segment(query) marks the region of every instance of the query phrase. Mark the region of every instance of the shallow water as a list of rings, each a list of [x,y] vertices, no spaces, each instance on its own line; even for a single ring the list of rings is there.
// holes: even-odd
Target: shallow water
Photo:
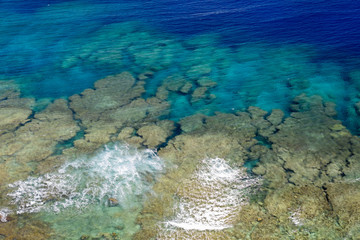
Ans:
[[[223,201],[229,211],[242,205],[243,194],[231,192],[249,179],[265,178],[261,191],[247,193],[244,211],[255,211],[259,206],[272,214],[255,220],[256,224],[273,224],[270,216],[305,223],[304,231],[285,225],[280,235],[316,233],[324,234],[321,229],[312,230],[304,219],[320,215],[309,213],[292,202],[286,217],[273,209],[273,196],[284,196],[280,189],[313,185],[325,194],[332,208],[329,212],[344,211],[336,208],[338,192],[330,193],[332,184],[340,182],[357,182],[360,175],[357,139],[360,129],[360,30],[360,4],[355,1],[238,1],[190,0],[185,3],[176,0],[160,1],[56,1],[0,1],[0,44],[0,138],[4,144],[0,149],[1,183],[0,236],[16,236],[10,229],[15,229],[14,224],[23,231],[32,233],[24,239],[88,239],[100,237],[111,239],[151,239],[157,236],[164,239],[184,239],[190,236],[201,239],[214,239],[226,236],[237,236],[241,228],[248,229],[243,216],[237,216],[228,224],[214,227],[206,219],[199,220],[191,214],[197,211],[217,215],[216,207]],[[208,183],[196,174],[213,168],[202,159],[221,159],[222,163],[212,166],[218,170],[225,168],[226,175],[236,175],[236,180],[228,181],[209,194],[208,204],[198,205],[196,195],[183,199],[176,180],[197,182],[207,190],[223,178]],[[346,229],[347,218],[338,216],[342,232],[331,235],[355,239],[356,227]],[[207,135],[216,133],[217,144],[201,143],[196,150],[185,146],[201,136],[211,142]],[[28,221],[32,230],[44,223],[49,229],[40,237],[26,228]],[[199,233],[191,232],[197,224],[211,225]],[[317,220],[335,230],[329,218]],[[277,189],[278,180],[274,176],[282,178],[286,187]],[[192,162],[186,169],[182,164],[185,158]],[[218,223],[225,222],[228,216],[219,216]],[[147,226],[153,226],[154,232],[148,231]],[[170,230],[165,228],[169,223],[173,223]],[[230,147],[226,155],[221,151]],[[16,219],[7,222],[7,216]],[[192,213],[186,212],[191,204]],[[222,195],[218,200],[212,195]]]
[[[1,28],[4,33],[0,55],[3,64],[0,70],[2,80],[14,80],[20,85],[24,96],[32,96],[38,99],[65,97],[70,96],[92,86],[93,82],[103,77],[126,70],[138,74],[147,70],[155,70],[154,78],[146,84],[147,97],[155,94],[155,90],[167,76],[175,72],[182,73],[187,80],[203,76],[217,82],[217,86],[206,93],[215,95],[217,99],[212,99],[213,95],[194,103],[180,94],[171,94],[170,98],[173,103],[171,118],[176,120],[196,112],[210,114],[218,110],[229,111],[255,105],[267,110],[278,108],[286,111],[293,98],[303,92],[311,95],[319,94],[326,99],[337,103],[339,118],[354,131],[358,131],[357,117],[353,106],[358,100],[359,77],[357,72],[359,49],[356,49],[358,32],[347,29],[359,22],[357,15],[358,5],[353,7],[339,3],[313,3],[311,8],[307,1],[289,4],[272,1],[260,3],[251,3],[230,2],[221,6],[211,0],[204,5],[194,1],[183,4],[174,1],[167,4],[135,1],[131,4],[112,2],[62,2],[57,3],[19,4],[9,2],[2,4],[10,10],[4,9]],[[343,10],[334,13],[335,9],[342,6]],[[279,9],[271,13],[268,11],[275,8]],[[178,3],[181,11],[173,12],[177,9]],[[323,20],[315,19],[321,16],[324,15]],[[330,24],[335,21],[336,28]],[[268,33],[269,29],[274,29],[272,33]],[[134,17],[141,15],[142,19]]]

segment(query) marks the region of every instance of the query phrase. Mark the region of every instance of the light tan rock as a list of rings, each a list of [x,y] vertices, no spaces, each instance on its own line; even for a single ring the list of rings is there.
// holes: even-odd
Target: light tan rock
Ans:
[[[164,131],[161,127],[154,125],[146,125],[148,126],[141,127],[137,132],[137,134],[141,136],[144,140],[144,144],[148,147],[151,148],[155,148],[159,145],[165,142],[168,135],[165,130]]]

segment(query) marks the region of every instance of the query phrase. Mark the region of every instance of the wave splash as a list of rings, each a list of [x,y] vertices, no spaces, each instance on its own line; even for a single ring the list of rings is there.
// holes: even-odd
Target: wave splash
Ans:
[[[208,230],[212,231],[221,230],[231,227],[234,222],[239,218],[239,211],[243,205],[247,204],[251,193],[258,189],[261,183],[261,179],[249,176],[246,172],[246,168],[233,168],[223,159],[217,157],[212,159],[205,159],[201,162],[200,166],[191,179],[180,188],[177,193],[180,198],[179,204],[175,209],[176,215],[174,219],[165,223],[165,227],[159,237],[159,239],[171,239],[175,236],[179,237],[182,235],[192,238],[198,235],[188,233],[195,231],[204,231]]]
[[[8,194],[12,200],[12,204],[17,206],[16,214],[44,211],[60,212],[63,208],[74,207],[80,209],[85,207],[92,203],[109,204],[109,199],[111,199],[123,207],[129,206],[134,201],[134,197],[141,196],[147,191],[149,191],[155,176],[164,170],[164,164],[154,151],[150,150],[138,150],[127,145],[116,144],[111,146],[107,146],[93,157],[83,157],[71,162],[66,163],[55,172],[46,174],[39,177],[30,177],[23,181],[18,181],[8,186],[16,190]]]

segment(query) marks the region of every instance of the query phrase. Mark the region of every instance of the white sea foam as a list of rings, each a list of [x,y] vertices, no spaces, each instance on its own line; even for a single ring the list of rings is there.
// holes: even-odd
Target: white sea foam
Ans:
[[[67,163],[60,167],[58,171],[38,177],[30,177],[24,181],[19,181],[9,185],[14,191],[8,194],[12,199],[12,203],[16,205],[18,214],[29,212],[38,212],[43,210],[59,212],[63,208],[72,207],[83,208],[90,204],[95,203],[107,204],[108,198],[115,198],[124,208],[134,200],[134,196],[140,196],[150,189],[151,182],[148,180],[163,171],[163,161],[151,150],[146,150],[140,151],[126,145],[118,145],[109,146],[92,157],[83,157]]]
[[[301,214],[301,209],[299,208],[294,211],[290,212],[291,216],[290,214],[289,218],[293,223],[293,224],[297,226],[301,226],[304,225],[303,221],[300,216]]]
[[[7,222],[7,216],[13,212],[9,209],[7,208],[1,208],[0,211],[0,222]]]
[[[178,229],[188,231],[222,230],[231,227],[234,222],[239,216],[239,211],[244,204],[248,203],[249,195],[253,190],[257,189],[261,182],[260,178],[249,177],[244,168],[239,169],[230,167],[228,163],[223,159],[219,158],[204,159],[197,170],[188,183],[181,187],[186,190],[179,189],[179,194],[182,196],[179,203],[175,208],[176,215],[175,218],[165,223],[164,231],[160,234],[159,239],[172,239]]]

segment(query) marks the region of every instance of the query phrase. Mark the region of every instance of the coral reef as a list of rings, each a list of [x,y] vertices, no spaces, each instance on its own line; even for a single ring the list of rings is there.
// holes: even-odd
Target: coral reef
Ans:
[[[55,24],[46,18],[46,10],[39,9],[29,29],[23,21],[17,27],[9,14],[3,26],[16,30],[15,38],[5,42],[2,57],[5,62],[0,83],[0,239],[51,239],[55,237],[54,226],[60,226],[60,232],[86,239],[140,239],[360,239],[360,213],[358,208],[360,173],[360,140],[358,136],[360,121],[360,70],[342,67],[347,60],[339,62],[325,58],[311,46],[296,44],[277,45],[261,43],[228,46],[219,35],[202,35],[181,39],[146,29],[133,22],[106,24],[101,19],[101,26],[85,21],[86,31],[68,35]],[[100,155],[102,159],[82,158],[111,142],[122,142],[141,149],[152,148],[152,153],[165,161],[167,172],[158,179],[152,173],[151,159],[138,163],[147,168],[140,172],[137,167],[119,177],[127,165],[123,161],[127,156]],[[71,199],[72,194],[87,196],[76,202],[78,206],[86,205],[87,201],[106,204],[79,217],[70,209],[60,217],[43,213],[45,206],[55,206],[54,201]],[[52,12],[59,23],[66,7],[70,6],[77,19],[84,19],[84,14],[95,13],[86,4],[74,3],[74,5],[52,5]],[[137,205],[125,215],[121,190],[139,195],[149,192],[145,202],[127,199]],[[19,37],[36,27],[50,33],[46,38],[37,34],[24,38]],[[77,159],[81,170],[73,166],[61,167],[68,160]],[[42,55],[40,48],[55,51],[54,58]],[[54,184],[64,180],[59,170],[66,172],[65,187]],[[137,178],[132,189],[123,179]],[[99,195],[100,199],[86,195],[90,191]],[[202,225],[203,229],[190,229],[189,225]],[[75,179],[71,177],[74,170],[81,172]],[[43,187],[36,196],[34,185]],[[69,36],[56,43],[51,40],[65,36]],[[25,193],[8,188],[26,189]],[[48,96],[64,97],[54,100]],[[44,221],[52,222],[53,226],[46,225]],[[31,209],[38,214],[27,214]],[[190,210],[202,217],[189,214]],[[93,188],[81,188],[87,184]],[[17,198],[16,193],[26,198]],[[255,192],[248,182],[253,183]],[[138,190],[143,186],[147,191]]]
[[[44,178],[68,159],[85,152],[92,152],[100,146],[113,141],[122,141],[137,147],[155,149],[160,157],[166,161],[168,171],[156,181],[146,170],[141,176],[142,180],[154,185],[142,209],[137,207],[138,214],[129,219],[132,230],[125,233],[118,217],[118,228],[112,228],[107,231],[94,231],[82,237],[90,239],[100,237],[111,239],[124,237],[138,239],[247,239],[281,239],[285,237],[292,239],[359,239],[360,219],[357,204],[360,174],[360,139],[352,134],[336,117],[335,104],[324,101],[321,97],[302,94],[293,99],[288,115],[278,108],[268,112],[258,107],[250,106],[246,110],[229,113],[215,112],[211,117],[200,112],[185,117],[176,122],[168,120],[170,106],[176,103],[173,98],[182,94],[187,95],[186,99],[195,105],[197,101],[208,101],[209,92],[216,88],[208,76],[212,71],[205,65],[189,66],[186,79],[178,75],[168,76],[156,90],[156,96],[143,97],[145,81],[155,75],[145,72],[136,79],[131,73],[127,72],[107,77],[96,82],[93,89],[88,89],[67,99],[58,99],[48,104],[43,110],[33,111],[36,106],[47,105],[28,98],[21,98],[18,90],[12,86],[1,92],[0,151],[0,173],[3,183],[0,187],[1,196],[9,193],[8,184],[23,180],[30,175],[40,175]],[[16,208],[0,211],[0,234],[21,239],[47,239],[54,233],[46,224],[34,219],[27,225],[14,227],[24,220],[12,213]],[[106,216],[117,216],[112,209],[120,208],[121,197],[109,194],[103,200],[110,206]],[[0,203],[5,206],[9,203],[4,197]],[[46,195],[44,199],[53,200],[53,196]],[[246,171],[243,166],[250,166]]]
[[[36,170],[36,166],[41,162],[50,157],[55,153],[57,144],[73,138],[80,129],[73,117],[72,111],[68,107],[67,101],[63,99],[58,99],[51,104],[44,110],[35,114],[33,118],[27,118],[24,120],[24,124],[20,124],[12,131],[6,128],[7,133],[0,135],[1,140],[3,144],[0,147],[0,156],[5,160],[2,164],[1,171],[1,175],[4,183],[8,183],[26,176],[31,172]]]
[[[142,226],[141,231],[135,235],[135,239],[152,238],[156,236],[161,239],[230,239],[234,238],[241,239],[337,239],[344,238],[357,239],[360,223],[356,203],[358,194],[360,141],[358,137],[354,136],[337,120],[333,118],[336,113],[333,104],[324,102],[319,96],[310,97],[301,95],[293,100],[291,116],[285,117],[280,109],[268,113],[256,107],[250,107],[247,112],[239,112],[235,115],[219,113],[211,117],[196,115],[180,120],[183,133],[177,136],[164,148],[160,149],[159,155],[176,166],[155,184],[154,189],[157,195],[150,198],[138,220]],[[262,176],[264,180],[259,192],[251,196],[249,203],[241,207],[235,222],[227,229],[202,231],[176,227],[165,229],[161,222],[176,221],[176,212],[180,214],[188,209],[187,205],[174,212],[173,208],[178,201],[188,203],[204,189],[207,189],[205,183],[197,185],[192,179],[198,168],[199,160],[205,157],[222,157],[234,166],[241,166],[245,161],[259,160],[251,172]],[[227,194],[219,194],[220,199]],[[231,153],[235,148],[237,155]],[[209,205],[211,200],[207,199]]]
[[[88,152],[93,151],[102,145],[108,142],[116,135],[120,132],[122,128],[134,127],[138,129],[148,121],[153,121],[165,114],[169,104],[156,98],[150,98],[146,100],[140,97],[144,90],[144,82],[138,81],[128,72],[123,73],[105,78],[95,82],[94,89],[87,89],[78,95],[74,95],[70,97],[70,107],[79,121],[85,133],[83,139],[79,139],[74,142],[75,147],[83,151]],[[165,141],[166,137],[163,132],[163,136],[157,144],[148,143],[153,147]],[[137,141],[139,144],[143,141]]]

